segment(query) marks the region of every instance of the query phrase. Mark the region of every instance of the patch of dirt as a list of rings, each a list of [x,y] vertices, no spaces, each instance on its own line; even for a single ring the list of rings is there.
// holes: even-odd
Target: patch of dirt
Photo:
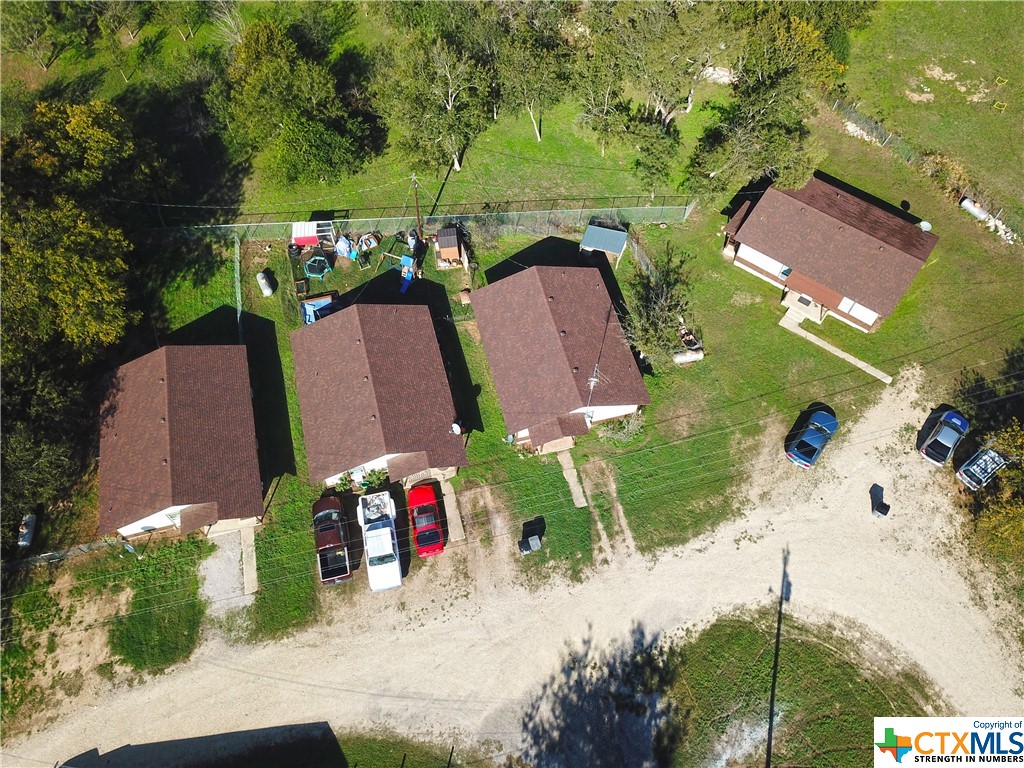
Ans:
[[[956,79],[957,75],[956,73],[946,72],[940,67],[935,64],[923,67],[926,76],[930,78],[942,81],[951,81]]]
[[[972,103],[976,103],[985,100],[989,93],[989,89],[982,87],[978,91],[967,97],[967,101]]]
[[[461,330],[465,331],[468,336],[477,344],[481,344],[481,337],[477,322],[474,320],[468,320],[466,321],[460,321],[459,326]]]
[[[930,92],[924,93],[916,93],[905,89],[905,95],[907,99],[915,103],[925,103],[934,101],[934,94]]]
[[[131,598],[131,590],[127,589],[118,594],[75,596],[70,593],[76,582],[73,572],[65,571],[60,575],[51,589],[68,618],[54,627],[49,643],[53,651],[46,653],[48,641],[44,640],[37,655],[38,668],[32,683],[46,691],[47,710],[33,713],[23,722],[11,724],[8,733],[35,729],[49,722],[74,706],[80,706],[83,700],[94,700],[111,685],[95,672],[101,666],[110,665],[114,677],[132,675],[130,668],[116,663],[110,650],[108,640],[109,624],[113,617],[126,610]]]
[[[662,434],[671,439],[687,437],[697,425],[704,421],[705,415],[706,398],[701,393],[695,393],[674,402],[668,402],[647,412],[646,428],[654,427]]]
[[[638,551],[622,506],[619,500],[615,480],[615,470],[611,464],[603,461],[596,461],[585,465],[593,482],[603,485],[611,499],[613,517],[615,521],[615,528],[612,539],[613,549],[627,556],[632,556]]]
[[[763,301],[763,297],[758,295],[740,291],[733,294],[729,301],[730,306],[743,307],[761,303]]]

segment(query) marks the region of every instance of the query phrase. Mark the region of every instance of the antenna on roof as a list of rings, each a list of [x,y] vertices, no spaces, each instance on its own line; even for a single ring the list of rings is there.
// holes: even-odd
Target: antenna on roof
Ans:
[[[604,331],[598,357],[596,361],[592,375],[588,380],[589,392],[588,400],[585,412],[585,417],[588,423],[588,428],[592,420],[592,415],[591,406],[594,390],[599,381],[599,365],[607,335],[608,327],[610,322],[611,314],[615,307],[610,303],[606,318]]]

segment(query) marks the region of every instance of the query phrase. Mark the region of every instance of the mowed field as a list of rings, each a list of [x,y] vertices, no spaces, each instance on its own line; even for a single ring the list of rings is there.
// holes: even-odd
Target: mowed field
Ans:
[[[918,150],[942,154],[962,162],[972,180],[1009,214],[1003,218],[1016,230],[1024,225],[1024,194],[1020,183],[1024,164],[1024,4],[1017,2],[882,2],[874,12],[869,26],[854,37],[849,68],[846,77],[851,99],[862,112],[881,121],[887,129],[903,136]],[[998,102],[1007,106],[1001,111],[995,108]]]

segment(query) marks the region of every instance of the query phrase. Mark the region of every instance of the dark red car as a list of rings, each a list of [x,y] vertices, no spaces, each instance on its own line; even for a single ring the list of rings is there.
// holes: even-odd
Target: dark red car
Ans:
[[[444,549],[444,540],[440,514],[434,489],[432,485],[419,485],[410,489],[408,497],[413,538],[417,554],[421,557],[427,557],[441,553]]]

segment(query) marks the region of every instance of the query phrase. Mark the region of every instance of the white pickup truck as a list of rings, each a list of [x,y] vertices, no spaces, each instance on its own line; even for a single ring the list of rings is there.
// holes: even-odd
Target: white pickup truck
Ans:
[[[363,535],[367,567],[367,575],[371,591],[377,592],[402,587],[402,575],[395,524],[396,510],[394,503],[389,493],[382,492],[361,497],[357,509],[357,519]]]

